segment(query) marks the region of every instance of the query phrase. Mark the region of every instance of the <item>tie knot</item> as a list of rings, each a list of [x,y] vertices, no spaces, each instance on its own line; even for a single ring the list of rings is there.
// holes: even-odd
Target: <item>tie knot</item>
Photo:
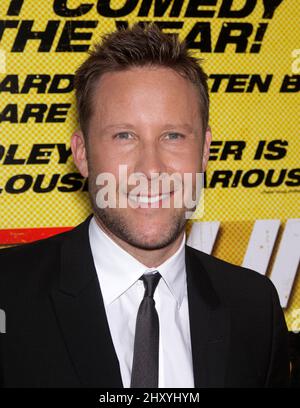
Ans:
[[[142,275],[140,279],[143,281],[145,289],[144,297],[153,297],[155,290],[161,277],[161,276],[158,272],[156,273],[150,273]]]

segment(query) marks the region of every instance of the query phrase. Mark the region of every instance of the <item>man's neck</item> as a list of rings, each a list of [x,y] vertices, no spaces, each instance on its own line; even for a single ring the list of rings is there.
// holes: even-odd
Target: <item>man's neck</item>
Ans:
[[[166,246],[162,248],[156,249],[144,249],[134,246],[123,240],[114,234],[96,217],[95,218],[97,224],[114,242],[140,262],[144,265],[150,268],[157,267],[171,257],[179,248],[181,244],[184,234],[183,230],[178,237],[172,242]]]

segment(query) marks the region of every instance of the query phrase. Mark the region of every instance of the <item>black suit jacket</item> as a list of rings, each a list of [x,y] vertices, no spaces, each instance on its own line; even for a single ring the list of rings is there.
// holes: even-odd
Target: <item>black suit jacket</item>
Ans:
[[[98,279],[94,265],[88,238],[89,218],[72,231],[33,243],[0,251],[0,308],[6,312],[6,334],[0,334],[0,384],[5,387],[123,387],[118,361],[111,338]],[[193,364],[195,387],[274,387],[287,386],[289,379],[289,369],[287,345],[287,330],[276,292],[271,282],[266,278],[252,271],[235,266],[186,246],[187,283]]]

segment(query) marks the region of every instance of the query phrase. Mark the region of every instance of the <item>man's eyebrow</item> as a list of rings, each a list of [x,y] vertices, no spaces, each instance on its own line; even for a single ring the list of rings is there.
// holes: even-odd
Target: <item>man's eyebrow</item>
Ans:
[[[119,123],[115,124],[104,126],[102,130],[107,130],[117,128],[134,128],[134,125],[129,123]]]
[[[193,130],[193,128],[190,124],[186,123],[178,123],[176,124],[167,124],[163,127],[166,129],[174,129],[179,128],[184,129],[190,132],[194,131]]]
[[[180,129],[184,129],[187,131],[191,132],[193,131],[193,127],[190,124],[186,123],[178,123],[170,124],[172,123],[168,123],[161,127],[165,130],[180,128]],[[135,127],[133,124],[127,123],[118,123],[116,124],[108,125],[103,128],[102,130],[104,131],[116,128],[131,128],[131,129]]]

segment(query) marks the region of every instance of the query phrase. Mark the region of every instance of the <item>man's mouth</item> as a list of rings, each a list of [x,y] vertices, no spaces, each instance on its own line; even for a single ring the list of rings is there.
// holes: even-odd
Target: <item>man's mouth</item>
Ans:
[[[164,200],[168,199],[174,193],[172,192],[169,193],[159,194],[151,196],[152,195],[137,195],[129,194],[128,197],[129,199],[138,204],[152,204],[157,203]]]

